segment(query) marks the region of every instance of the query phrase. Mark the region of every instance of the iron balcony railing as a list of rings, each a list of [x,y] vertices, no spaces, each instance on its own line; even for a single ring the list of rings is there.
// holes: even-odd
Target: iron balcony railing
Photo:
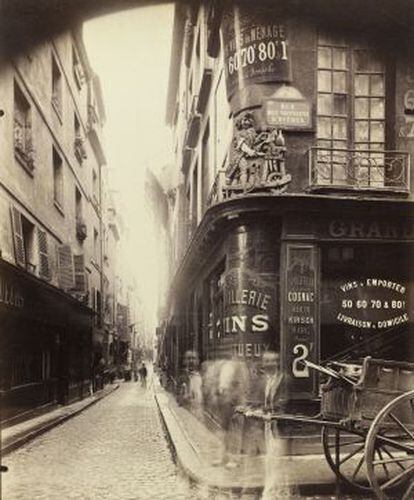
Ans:
[[[319,147],[313,147],[308,151],[309,173],[309,189],[314,190],[320,190],[328,188],[335,189],[385,191],[410,193],[410,156],[408,152],[401,151],[342,149],[338,149]]]

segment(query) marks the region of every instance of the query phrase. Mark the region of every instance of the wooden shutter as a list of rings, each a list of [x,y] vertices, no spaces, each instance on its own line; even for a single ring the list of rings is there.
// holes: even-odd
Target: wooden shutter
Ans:
[[[47,280],[51,280],[51,273],[49,261],[48,250],[47,233],[39,228],[37,228],[38,241],[39,257],[39,276]]]
[[[75,281],[74,278],[74,269],[71,248],[69,245],[62,245],[58,247],[58,258],[59,280],[59,285],[62,289],[67,290],[73,289]]]
[[[14,249],[16,264],[26,268],[26,262],[24,242],[22,223],[21,214],[13,205],[11,208],[11,218],[13,237],[14,245]]]
[[[78,255],[73,255],[74,265],[74,271],[75,289],[77,292],[86,293],[86,278],[85,271],[84,254]]]

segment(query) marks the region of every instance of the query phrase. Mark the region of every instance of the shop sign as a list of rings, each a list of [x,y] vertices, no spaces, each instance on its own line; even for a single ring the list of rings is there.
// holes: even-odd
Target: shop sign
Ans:
[[[330,239],[350,239],[354,240],[363,239],[367,240],[371,239],[378,240],[405,240],[414,241],[414,220],[405,219],[398,221],[371,219],[336,219],[328,222],[324,232]]]
[[[280,127],[286,130],[292,129],[297,130],[308,130],[311,126],[311,107],[307,100],[267,99],[264,107],[266,123],[270,126]]]
[[[288,49],[285,25],[281,22],[274,9],[270,10],[259,8],[252,10],[250,6],[238,5],[229,5],[223,14],[222,35],[224,46],[226,80],[228,99],[232,96],[236,90],[249,84],[289,80],[288,55]]]
[[[276,306],[275,305],[275,294],[274,283],[260,277],[259,273],[241,271],[237,269],[227,273],[225,279],[223,316],[220,327],[220,342],[231,350],[233,357],[260,359],[264,351],[271,347],[271,338],[274,327]]]
[[[24,298],[19,289],[15,285],[15,284],[10,282],[3,277],[0,276],[0,304],[8,306],[19,309],[22,309],[24,306]]]
[[[307,366],[305,361],[311,361],[315,363],[319,362],[318,319],[317,268],[317,249],[310,245],[292,245],[287,245],[287,266],[284,299],[285,310],[284,327],[282,333],[282,363],[287,379],[290,398],[312,397],[316,390],[316,373]]]
[[[339,289],[339,310],[336,317],[337,321],[352,327],[365,330],[375,330],[388,329],[409,322],[407,303],[407,291],[406,286],[398,282],[388,279],[374,277],[370,277],[359,280],[349,281],[340,284]]]

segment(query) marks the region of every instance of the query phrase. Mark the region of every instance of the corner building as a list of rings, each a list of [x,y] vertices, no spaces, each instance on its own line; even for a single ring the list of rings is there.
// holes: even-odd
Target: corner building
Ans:
[[[176,6],[167,117],[174,135],[178,181],[170,207],[173,249],[171,291],[160,337],[162,359],[176,375],[180,371],[184,351],[196,348],[202,361],[237,355],[253,366],[267,347],[280,351],[283,370],[287,378],[286,399],[306,405],[318,398],[318,375],[303,364],[304,359],[317,363],[332,359],[355,360],[367,355],[388,359],[413,361],[413,267],[414,220],[412,216],[413,184],[409,167],[414,150],[414,64],[410,56],[412,7],[407,1],[378,8],[375,2],[335,2],[335,9],[322,2],[214,2]]]

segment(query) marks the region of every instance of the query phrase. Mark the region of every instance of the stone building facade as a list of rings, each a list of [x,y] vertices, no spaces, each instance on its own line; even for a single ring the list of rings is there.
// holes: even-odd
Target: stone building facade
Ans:
[[[161,357],[174,375],[181,369],[185,350],[196,349],[202,361],[235,356],[253,366],[267,348],[279,350],[286,381],[285,398],[307,404],[318,399],[318,375],[304,364],[305,360],[318,363],[332,359],[359,359],[368,354],[376,357],[412,361],[413,280],[411,263],[414,238],[412,213],[413,185],[410,164],[414,152],[413,115],[413,67],[408,40],[412,40],[412,28],[405,21],[402,3],[392,12],[375,9],[374,3],[338,2],[338,9],[330,10],[321,2],[264,2],[257,3],[215,1],[176,5],[167,116],[173,134],[176,158],[175,168],[180,176],[170,208],[173,259],[170,300],[159,332]]]

